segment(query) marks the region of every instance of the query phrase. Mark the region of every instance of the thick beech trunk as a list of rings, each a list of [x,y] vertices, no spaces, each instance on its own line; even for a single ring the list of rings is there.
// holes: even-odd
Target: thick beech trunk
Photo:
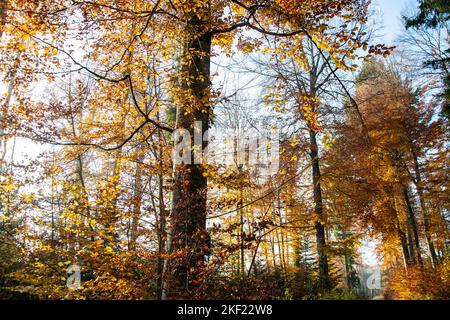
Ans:
[[[206,230],[206,216],[207,182],[202,165],[192,163],[174,165],[171,225],[169,251],[175,255],[168,263],[165,274],[166,283],[163,297],[168,295],[173,296],[184,295],[198,285],[198,277],[204,263],[204,259],[209,250],[209,236]],[[181,58],[180,95],[180,103],[177,110],[177,122],[176,129],[185,129],[189,131],[191,136],[191,145],[194,146],[194,121],[201,121],[202,125],[201,136],[208,129],[210,112],[209,100],[210,88],[210,73],[211,35],[207,33],[208,27],[205,19],[193,14],[186,22],[186,31],[188,35]],[[203,142],[201,147],[206,148],[208,142]]]

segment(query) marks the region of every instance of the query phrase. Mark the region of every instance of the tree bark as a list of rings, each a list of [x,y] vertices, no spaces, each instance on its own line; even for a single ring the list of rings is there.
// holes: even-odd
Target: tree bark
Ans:
[[[4,31],[3,30],[6,14],[5,2],[7,2],[4,0],[0,0],[0,40],[2,39]]]
[[[420,266],[423,266],[423,263],[420,251],[421,251],[420,246],[420,241],[419,239],[417,223],[414,211],[409,197],[409,193],[406,187],[403,190],[403,194],[407,208],[408,214],[408,222],[411,228],[413,238],[413,242],[415,247],[415,256]],[[414,256],[414,252],[412,250],[410,255]]]
[[[136,250],[136,244],[138,236],[138,230],[139,220],[141,216],[141,209],[143,189],[142,176],[142,169],[140,163],[143,159],[143,156],[140,156],[136,164],[134,182],[133,199],[132,203],[133,207],[133,212],[130,230],[129,250]]]
[[[328,256],[326,250],[326,240],[323,209],[323,202],[322,197],[320,164],[318,152],[317,135],[314,130],[309,130],[310,140],[310,155],[312,162],[312,178],[313,186],[314,210],[317,220],[315,225],[316,235],[317,250],[319,258],[319,272],[320,286],[324,289],[330,288],[331,284],[329,276]]]
[[[240,269],[241,279],[244,283],[246,276],[245,260],[244,237],[244,224],[243,203],[243,189],[242,184],[241,182],[239,193],[239,205],[238,203],[239,208],[240,228]]]
[[[420,169],[418,158],[416,152],[412,151],[413,155],[415,167],[415,184],[421,208],[423,213],[425,234],[428,248],[430,253],[433,266],[436,266],[438,263],[438,259],[434,245],[431,236],[430,220],[423,193],[422,179]]]
[[[186,294],[198,285],[198,276],[204,262],[204,257],[209,251],[209,236],[206,229],[207,178],[203,176],[204,170],[200,164],[179,164],[174,166],[170,240],[168,244],[170,253],[174,253],[176,257],[170,259],[165,274],[166,282],[164,295],[175,296]],[[183,51],[181,61],[181,68],[180,87],[181,91],[180,102],[177,109],[177,120],[176,129],[187,129],[191,135],[191,145],[194,145],[194,121],[201,121],[202,125],[201,133],[202,137],[209,126],[210,107],[209,103],[210,87],[210,73],[211,35],[207,32],[208,28],[207,19],[201,15],[208,16],[204,11],[198,15],[191,13],[186,22],[186,32],[188,36]],[[207,146],[207,142],[203,141],[202,145],[203,151]]]
[[[157,298],[162,300],[163,296],[163,292],[164,260],[163,256],[162,256],[165,252],[167,236],[166,223],[166,207],[164,199],[164,182],[163,167],[164,169],[162,158],[163,160],[162,139],[162,134],[160,129],[158,132],[158,140],[160,144],[159,153],[159,161],[160,171],[158,175],[159,210],[159,214],[157,223],[157,227],[158,251],[160,255],[158,258],[157,267],[158,276],[157,281]],[[158,112],[158,123],[160,120]]]
[[[399,238],[400,240],[404,258],[405,268],[411,266],[411,257],[408,248],[407,240],[405,232],[399,227],[397,229]]]
[[[400,222],[397,203],[396,198],[394,194],[394,188],[390,187],[389,190],[391,195],[394,195],[392,200],[393,202],[393,213],[392,211],[394,222],[395,220],[395,226],[401,245],[403,253],[405,270],[406,270],[413,264],[412,262],[412,258],[409,251],[407,237],[406,233],[402,228],[402,226]]]

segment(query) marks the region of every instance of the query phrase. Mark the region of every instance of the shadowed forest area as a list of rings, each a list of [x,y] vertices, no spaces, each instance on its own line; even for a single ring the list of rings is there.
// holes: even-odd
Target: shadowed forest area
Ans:
[[[0,300],[141,300],[197,299],[202,300],[446,300],[450,298],[449,125],[450,74],[449,21],[449,0],[416,0],[401,17],[403,28],[393,44],[384,44],[371,0],[0,0]]]

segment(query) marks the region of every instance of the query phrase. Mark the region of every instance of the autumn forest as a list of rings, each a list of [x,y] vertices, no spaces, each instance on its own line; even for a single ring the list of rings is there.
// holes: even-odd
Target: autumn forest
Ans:
[[[392,42],[382,37],[375,2],[363,0],[0,0],[0,300],[448,300],[450,296],[450,238],[449,143],[450,91],[449,0],[414,0],[397,16],[401,29]]]

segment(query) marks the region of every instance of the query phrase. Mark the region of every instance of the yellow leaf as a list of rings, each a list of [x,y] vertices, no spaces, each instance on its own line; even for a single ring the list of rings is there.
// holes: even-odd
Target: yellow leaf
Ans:
[[[112,254],[113,253],[113,249],[112,248],[108,246],[107,248],[106,246],[105,252],[108,254]]]
[[[2,189],[6,192],[11,192],[14,188],[14,184],[10,182],[11,183],[9,183],[2,185]]]
[[[34,198],[34,194],[23,194],[21,195],[24,201],[24,202],[28,203],[32,202],[32,201]]]

